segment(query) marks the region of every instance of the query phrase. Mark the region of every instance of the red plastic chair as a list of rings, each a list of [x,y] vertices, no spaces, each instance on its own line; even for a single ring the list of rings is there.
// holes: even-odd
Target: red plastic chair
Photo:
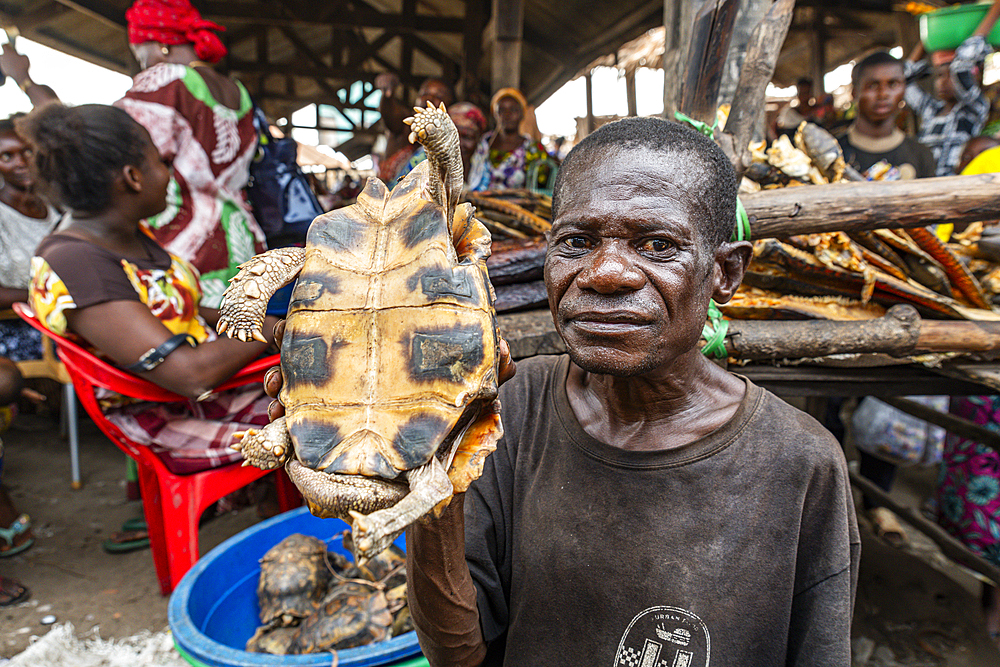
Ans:
[[[149,448],[129,440],[118,427],[106,419],[95,396],[95,389],[99,387],[140,400],[159,402],[183,401],[187,399],[103,361],[77,344],[51,331],[40,322],[27,304],[16,303],[12,306],[19,316],[54,342],[85,410],[102,431],[121,449],[137,463],[144,511],[154,562],[162,593],[167,596],[198,559],[198,522],[203,511],[220,498],[264,476],[269,472],[238,462],[186,475],[178,475],[169,471],[159,456]],[[278,354],[250,363],[215,389],[223,390],[252,383],[262,383],[266,370],[278,363]],[[276,480],[281,511],[287,511],[301,504],[301,495],[280,468]]]

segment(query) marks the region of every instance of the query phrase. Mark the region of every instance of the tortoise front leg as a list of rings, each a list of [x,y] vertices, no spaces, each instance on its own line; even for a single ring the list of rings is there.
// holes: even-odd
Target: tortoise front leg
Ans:
[[[286,423],[285,417],[280,417],[259,430],[255,429],[234,433],[234,437],[239,438],[239,442],[232,444],[231,448],[242,453],[245,460],[243,465],[252,465],[264,470],[271,470],[282,466],[291,456],[292,444]]]
[[[432,510],[437,505],[453,496],[453,486],[442,464],[435,456],[430,462],[408,473],[410,491],[404,498],[391,507],[365,515],[352,510],[349,515],[353,518],[352,532],[356,561],[360,565],[387,548],[403,531],[407,526]]]
[[[305,260],[305,248],[277,248],[265,252],[240,265],[240,272],[232,278],[224,294],[217,329],[220,334],[227,333],[230,337],[245,341],[253,339],[267,343],[261,332],[268,302],[277,290],[293,281],[301,270]]]

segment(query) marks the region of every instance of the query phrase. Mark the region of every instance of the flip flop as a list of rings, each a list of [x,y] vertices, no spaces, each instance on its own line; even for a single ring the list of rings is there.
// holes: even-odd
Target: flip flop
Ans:
[[[26,600],[30,597],[30,590],[15,580],[5,577],[0,577],[0,607],[5,607],[15,605]]]
[[[147,525],[145,519],[141,517],[127,519],[122,525],[121,531],[147,530]]]
[[[19,535],[26,533],[31,530],[31,523],[28,514],[21,514],[11,525],[9,528],[0,528],[0,537],[9,545],[5,548],[0,545],[0,558],[4,558],[13,556],[24,551],[34,544],[35,540],[34,537],[30,537],[19,545],[14,545],[15,538]]]
[[[138,550],[148,548],[150,544],[148,531],[144,529],[134,530],[125,530],[114,533],[106,540],[102,543],[102,547],[106,552],[114,554],[120,554]]]

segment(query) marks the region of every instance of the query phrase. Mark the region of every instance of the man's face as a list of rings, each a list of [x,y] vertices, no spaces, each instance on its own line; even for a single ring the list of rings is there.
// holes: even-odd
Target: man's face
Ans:
[[[687,193],[692,177],[686,154],[661,154],[642,149],[627,149],[586,156],[561,182],[560,205],[549,236],[544,278],[556,326],[575,364],[590,372],[620,376],[643,375],[664,367],[696,347],[718,279],[715,252],[706,248],[697,228],[705,209]]]
[[[424,82],[417,94],[416,106],[425,107],[429,101],[436,109],[442,102],[447,106],[453,103],[453,97],[448,87],[441,81],[431,79]]]
[[[859,114],[871,123],[879,123],[894,117],[898,113],[905,90],[905,79],[902,66],[894,63],[883,63],[866,68],[862,73],[853,91]]]

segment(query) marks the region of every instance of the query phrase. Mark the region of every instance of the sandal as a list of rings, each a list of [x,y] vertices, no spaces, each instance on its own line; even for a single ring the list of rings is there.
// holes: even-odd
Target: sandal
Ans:
[[[114,533],[106,540],[102,544],[103,549],[108,553],[117,554],[127,553],[141,549],[148,548],[150,544],[147,526],[144,518],[133,518],[125,521],[122,526],[122,530]]]
[[[5,577],[0,577],[0,607],[5,607],[14,605],[27,600],[30,596],[30,591],[16,580]]]
[[[7,546],[0,545],[0,558],[10,557],[15,555],[24,551],[34,544],[35,540],[33,535],[20,544],[16,545],[14,543],[17,536],[27,533],[31,530],[30,517],[26,514],[21,514],[11,525],[9,528],[0,528],[0,538],[6,541]]]

